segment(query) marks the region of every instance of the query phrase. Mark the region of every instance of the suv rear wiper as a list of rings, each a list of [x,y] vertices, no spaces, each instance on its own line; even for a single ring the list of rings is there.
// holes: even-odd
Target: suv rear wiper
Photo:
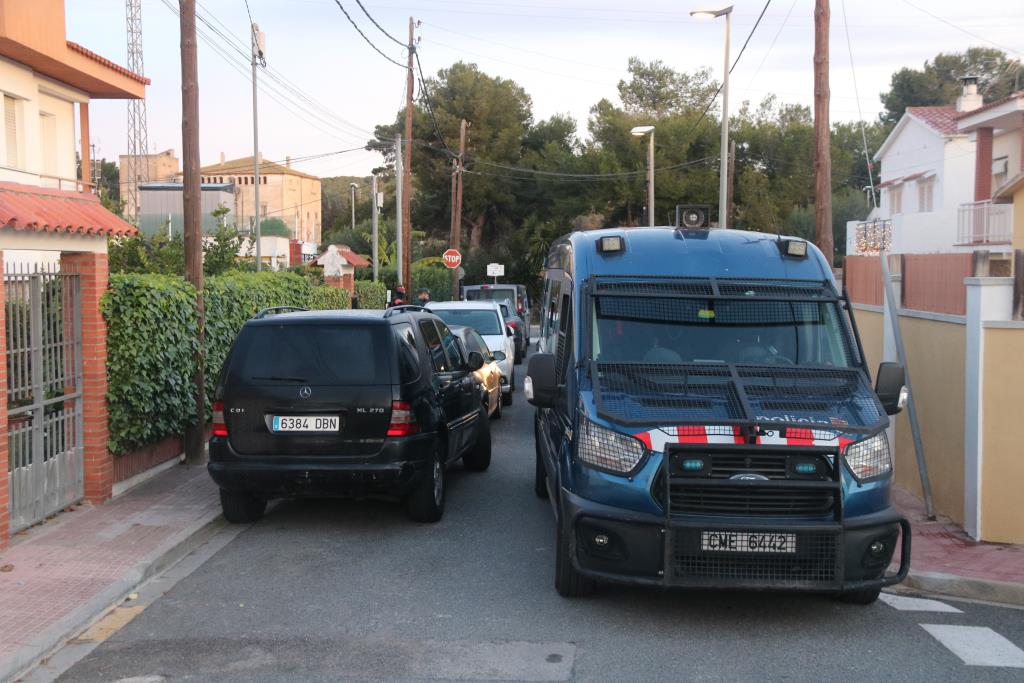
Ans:
[[[253,376],[249,379],[257,380],[280,381],[305,383],[307,380],[301,377],[283,376]]]

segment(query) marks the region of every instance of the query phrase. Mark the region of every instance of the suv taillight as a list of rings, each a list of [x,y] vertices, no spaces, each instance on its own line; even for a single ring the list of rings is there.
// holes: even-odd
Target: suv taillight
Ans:
[[[402,401],[393,401],[391,417],[386,436],[406,436],[419,433],[420,429],[412,410],[412,406],[408,402]]]
[[[212,404],[212,436],[228,436],[228,432],[224,415],[224,402],[217,401]]]

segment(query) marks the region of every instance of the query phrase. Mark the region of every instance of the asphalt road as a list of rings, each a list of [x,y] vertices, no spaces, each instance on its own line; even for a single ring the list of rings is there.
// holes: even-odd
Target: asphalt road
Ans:
[[[255,526],[231,528],[157,582],[150,601],[140,597],[140,614],[63,673],[59,680],[69,682],[130,681],[410,681],[465,680],[588,681],[787,680],[1024,681],[1024,669],[989,664],[1024,665],[1024,610],[962,602],[845,605],[826,597],[782,594],[673,592],[608,586],[590,598],[571,602],[557,596],[553,584],[555,532],[548,503],[533,497],[532,410],[518,394],[500,422],[492,422],[495,458],[485,474],[453,470],[444,520],[434,526],[409,523],[399,506],[381,502],[293,501],[279,503]]]

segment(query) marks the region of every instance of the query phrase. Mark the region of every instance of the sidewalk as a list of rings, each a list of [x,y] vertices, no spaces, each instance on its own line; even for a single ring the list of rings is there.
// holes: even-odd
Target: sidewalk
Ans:
[[[99,506],[83,505],[13,537],[11,547],[0,553],[0,680],[4,682],[90,623],[141,583],[203,543],[215,529],[221,513],[216,488],[204,468],[179,466],[171,469],[115,499]]]
[[[902,488],[894,487],[893,502],[907,517],[913,528],[910,577],[901,585],[911,588],[945,595],[1020,605],[1024,605],[1024,545],[1003,544],[974,541],[953,521],[940,515],[936,521],[928,521],[923,501]]]

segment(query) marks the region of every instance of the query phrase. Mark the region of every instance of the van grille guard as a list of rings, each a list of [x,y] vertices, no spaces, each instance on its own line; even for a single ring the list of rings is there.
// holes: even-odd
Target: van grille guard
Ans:
[[[768,428],[827,429],[850,433],[874,433],[888,425],[888,418],[861,369],[824,366],[774,366],[694,363],[684,364],[606,363],[591,361],[589,367],[597,413],[601,417],[617,424],[632,426],[696,426],[723,425]]]
[[[591,276],[587,283],[593,296],[608,297],[683,298],[706,299],[710,298],[752,301],[793,301],[838,302],[842,300],[832,284],[827,280],[771,279],[712,277],[616,276]]]

